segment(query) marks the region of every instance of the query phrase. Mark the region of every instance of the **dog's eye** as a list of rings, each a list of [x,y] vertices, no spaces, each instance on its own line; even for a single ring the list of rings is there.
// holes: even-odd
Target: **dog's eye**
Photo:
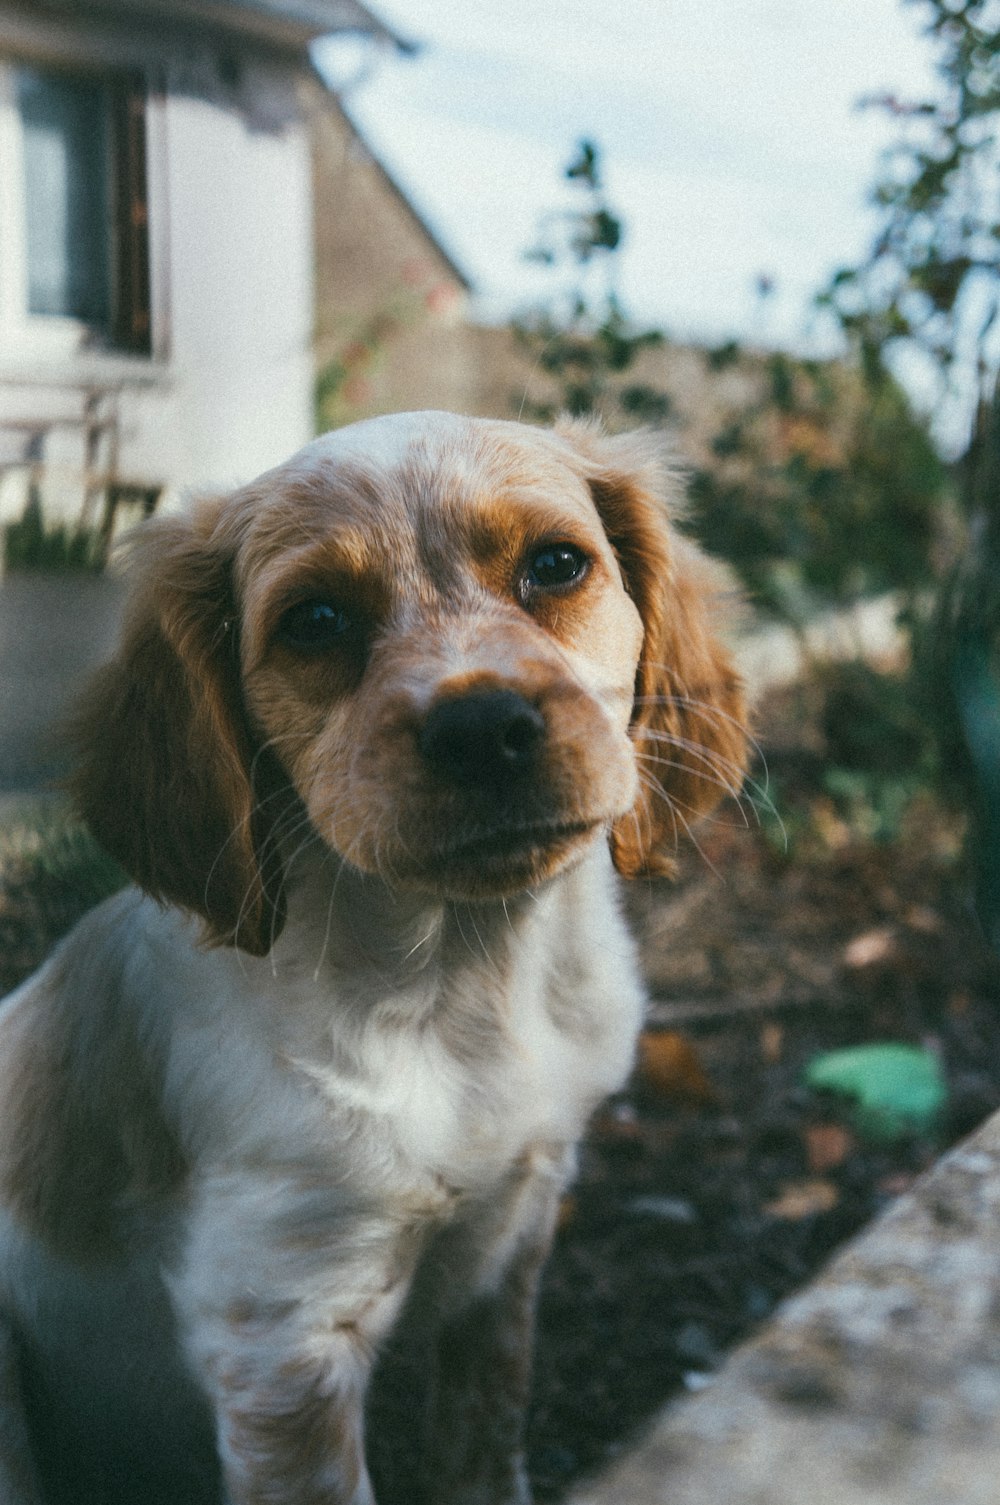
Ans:
[[[585,573],[589,562],[586,555],[574,545],[566,543],[555,543],[546,546],[534,554],[529,563],[527,574],[527,582],[530,587],[552,590],[570,585],[581,579]]]
[[[280,641],[296,650],[320,652],[335,645],[353,626],[352,620],[346,612],[327,599],[305,600],[287,610],[280,621],[277,636]]]

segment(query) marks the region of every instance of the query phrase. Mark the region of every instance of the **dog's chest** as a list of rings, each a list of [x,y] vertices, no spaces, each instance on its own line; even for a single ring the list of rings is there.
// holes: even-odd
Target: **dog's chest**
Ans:
[[[386,994],[362,1017],[349,1005],[350,1028],[339,1015],[311,1062],[299,1061],[314,1090],[318,1088],[333,1137],[345,1121],[363,1124],[367,1140],[393,1149],[401,1162],[460,1186],[486,1186],[535,1144],[574,1142],[598,1101],[619,1086],[629,1070],[643,1001],[629,938],[617,920],[604,917],[599,944],[575,925],[565,929],[553,914],[541,945],[536,935],[513,932],[458,959],[445,947],[440,964]],[[353,980],[341,976],[341,988],[349,992]]]

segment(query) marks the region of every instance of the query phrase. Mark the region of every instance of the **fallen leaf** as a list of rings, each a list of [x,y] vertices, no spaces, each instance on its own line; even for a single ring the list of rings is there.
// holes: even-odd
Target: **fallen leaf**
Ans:
[[[898,1171],[880,1178],[876,1183],[876,1191],[882,1196],[894,1198],[899,1196],[908,1191],[916,1179],[915,1173]]]
[[[804,1080],[811,1088],[839,1093],[855,1100],[854,1118],[859,1132],[874,1140],[889,1142],[910,1133],[929,1133],[947,1099],[947,1088],[935,1051],[902,1043],[885,1042],[823,1053],[808,1064]]]
[[[560,1199],[556,1222],[557,1229],[561,1231],[568,1227],[575,1219],[577,1212],[577,1201],[572,1193],[565,1193]]]
[[[784,1030],[782,1025],[773,1021],[765,1024],[762,1028],[760,1038],[760,1048],[762,1057],[766,1064],[773,1065],[779,1062],[782,1055],[784,1040]]]
[[[771,1216],[791,1221],[798,1221],[807,1217],[832,1210],[839,1202],[839,1192],[835,1185],[827,1180],[816,1178],[785,1184],[778,1198],[764,1206],[763,1211]]]
[[[822,1122],[808,1125],[804,1133],[808,1167],[811,1172],[821,1174],[841,1166],[856,1147],[856,1140],[848,1128],[841,1124],[832,1122]]]
[[[625,1102],[617,1102],[606,1105],[600,1109],[592,1121],[590,1131],[593,1137],[602,1141],[636,1141],[642,1138],[643,1128],[636,1110],[632,1104]]]
[[[867,931],[855,937],[847,946],[844,953],[844,964],[852,970],[860,970],[875,966],[883,966],[891,964],[897,960],[899,951],[897,933],[893,927],[885,926]]]
[[[703,1104],[715,1099],[714,1088],[706,1075],[694,1046],[679,1032],[646,1030],[640,1036],[638,1054],[638,1079],[641,1085],[656,1096]]]
[[[941,934],[944,928],[944,922],[939,912],[928,906],[913,904],[906,911],[904,918],[907,925],[914,930],[929,935]]]

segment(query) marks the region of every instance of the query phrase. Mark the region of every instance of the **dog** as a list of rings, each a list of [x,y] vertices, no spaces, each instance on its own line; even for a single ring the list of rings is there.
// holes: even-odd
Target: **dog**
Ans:
[[[83,700],[74,793],[81,814],[135,883],[90,913],[0,1013],[0,1494],[6,1505],[368,1505],[377,1498],[440,1505],[527,1505],[523,1434],[536,1288],[579,1135],[597,1104],[626,1080],[645,1003],[635,950],[619,910],[616,877],[669,871],[680,831],[740,785],[747,741],[743,689],[714,628],[706,563],[670,520],[671,481],[650,438],[424,413],[371,419],[325,436],[240,491],[146,523],[130,548],[134,583],[120,648]],[[378,1354],[404,1364],[395,1424],[409,1427],[402,1476],[373,1485],[365,1438],[366,1389]]]

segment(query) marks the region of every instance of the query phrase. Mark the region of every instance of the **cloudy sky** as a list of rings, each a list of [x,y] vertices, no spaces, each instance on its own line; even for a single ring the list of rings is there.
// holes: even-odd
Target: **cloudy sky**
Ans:
[[[809,342],[808,301],[833,268],[858,257],[870,239],[872,220],[864,199],[892,126],[880,113],[856,108],[862,96],[890,92],[913,99],[930,89],[930,48],[921,36],[922,6],[898,0],[588,0],[373,0],[373,9],[422,48],[414,60],[385,57],[347,96],[347,105],[366,137],[471,278],[483,317],[499,318],[529,302],[541,276],[522,260],[542,214],[568,201],[560,174],[580,137],[592,137],[602,148],[609,198],[627,226],[620,291],[629,312],[678,336],[713,341],[734,335],[801,346]],[[358,61],[347,49],[337,49],[328,64],[346,78]],[[774,280],[776,292],[763,304],[754,290],[761,274]]]

